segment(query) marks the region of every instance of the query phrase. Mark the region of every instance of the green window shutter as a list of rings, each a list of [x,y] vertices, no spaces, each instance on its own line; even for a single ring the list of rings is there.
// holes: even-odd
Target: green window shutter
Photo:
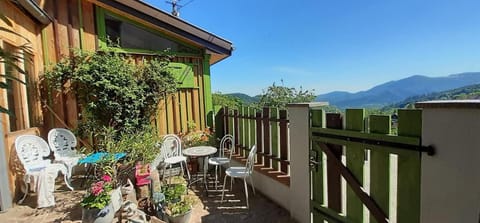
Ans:
[[[192,66],[187,64],[182,63],[170,62],[168,66],[168,71],[176,78],[177,82],[177,88],[195,88],[194,81],[194,74]]]

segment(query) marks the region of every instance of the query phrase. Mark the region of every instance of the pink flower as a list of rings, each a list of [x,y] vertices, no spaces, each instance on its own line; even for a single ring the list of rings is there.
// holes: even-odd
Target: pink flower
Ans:
[[[108,175],[104,175],[103,177],[102,175],[102,180],[106,182],[111,182],[112,178]]]
[[[92,184],[91,189],[91,191],[94,196],[98,196],[99,195],[104,191],[103,186],[104,186],[104,182],[103,181],[99,181],[99,182]]]

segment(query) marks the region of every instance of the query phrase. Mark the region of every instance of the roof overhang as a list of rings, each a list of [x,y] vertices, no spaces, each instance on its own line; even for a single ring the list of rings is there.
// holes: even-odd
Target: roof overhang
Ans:
[[[35,1],[31,0],[11,0],[25,10],[32,17],[42,24],[46,25],[53,21],[50,17]]]
[[[177,17],[171,15],[139,0],[89,0],[92,2],[100,6],[108,6],[129,15],[144,21],[154,26],[154,27],[188,42],[192,43],[205,49],[206,53],[211,54],[210,60],[210,64],[213,64],[230,56],[233,50],[233,47],[231,42],[220,37],[205,30],[191,24]]]

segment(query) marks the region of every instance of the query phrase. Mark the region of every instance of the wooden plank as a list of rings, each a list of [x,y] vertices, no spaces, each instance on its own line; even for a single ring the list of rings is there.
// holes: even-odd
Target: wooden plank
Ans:
[[[82,14],[83,36],[82,49],[88,51],[94,51],[97,49],[95,23],[94,11],[94,7],[92,3],[87,1],[81,0]]]
[[[288,160],[288,130],[287,111],[285,110],[280,110],[279,116],[280,118],[279,129],[280,127],[280,158],[283,160]],[[284,164],[281,164],[281,171],[285,173],[288,173],[288,166]]]
[[[327,156],[327,159],[332,160],[334,164],[340,171],[345,180],[354,193],[369,210],[370,212],[379,223],[387,223],[388,221],[387,216],[369,195],[362,189],[362,185],[359,178],[355,177],[353,173],[342,164],[340,160],[336,159],[335,154],[327,144],[318,141],[319,146],[320,146]],[[351,219],[348,213],[348,206],[347,208],[347,218]],[[357,222],[361,222],[364,220],[354,221]]]
[[[239,126],[239,137],[238,141],[239,145],[240,148],[244,148],[246,144],[245,141],[246,129],[244,116],[245,114],[245,107],[240,107],[239,110],[239,122],[238,120]],[[241,150],[239,154],[244,155],[244,150]]]
[[[200,62],[199,59],[195,59],[195,63],[194,67],[196,72],[198,76],[197,81],[198,81],[197,85],[199,88],[199,104],[202,106],[199,106],[200,110],[200,124],[199,128],[204,130],[206,123],[205,105],[205,101],[204,97],[205,97],[203,77],[203,70],[201,66],[199,66]]]
[[[172,96],[172,100],[173,118],[173,130],[175,134],[176,134],[180,133],[181,129],[180,128],[180,116],[179,99],[177,93],[173,93]]]
[[[174,111],[172,102],[173,100],[171,95],[168,95],[166,101],[166,112],[167,128],[167,132],[168,134],[173,133],[175,133],[174,128],[173,109]]]
[[[349,170],[352,174],[358,181],[358,184],[363,185],[364,152],[364,148],[360,145],[346,147],[346,165]],[[347,188],[347,218],[351,219],[355,222],[363,222],[363,206],[362,202],[356,194],[355,190],[352,186],[348,185]],[[365,113],[364,109],[347,109],[345,113],[345,129],[353,131],[363,131],[365,127],[364,128],[364,123]]]
[[[324,191],[323,166],[321,163],[314,168],[312,168],[310,172],[312,200],[315,203],[322,205],[324,204]],[[318,127],[324,127],[326,124],[324,111],[320,109],[321,110],[311,110],[311,125]],[[312,151],[310,155],[316,156],[317,163],[323,160],[323,154],[321,149],[318,143],[312,141],[311,146],[312,144]],[[323,223],[325,219],[322,214],[315,210],[312,204],[311,206],[312,211],[313,215],[313,222],[318,222]]]
[[[163,135],[167,134],[167,125],[166,106],[166,101],[167,100],[163,99],[159,101],[159,103],[157,111],[157,119],[156,117],[157,123],[157,130],[159,134],[159,135]]]
[[[234,117],[233,119],[234,127],[233,131],[234,135],[234,143],[235,147],[238,147],[239,143],[240,134],[239,129],[239,112],[236,108],[233,112]],[[237,150],[237,154],[241,154],[238,152]]]
[[[420,196],[421,162],[421,153],[414,151],[407,151],[398,154],[398,165],[397,208],[397,223],[415,223],[420,222]],[[421,137],[422,127],[422,115],[421,110],[398,110],[398,134],[402,136]]]
[[[185,93],[186,101],[187,111],[186,116],[187,114],[187,120],[190,121],[194,122],[193,117],[193,106],[191,98],[192,92],[192,91],[193,90],[189,89],[187,90],[186,91],[186,95]]]
[[[405,136],[399,136],[379,134],[372,133],[358,132],[346,130],[327,129],[323,128],[312,127],[312,134],[315,135],[318,133],[321,134],[325,134],[345,137],[358,138],[373,141],[382,141],[388,143],[397,143],[418,146],[421,140],[417,137]]]
[[[248,148],[249,150],[252,146],[257,144],[256,137],[256,131],[257,131],[256,127],[256,123],[254,118],[256,113],[256,109],[254,108],[249,108],[249,117],[252,117],[252,119],[249,119],[250,137],[250,143]]]
[[[56,34],[55,34],[59,45],[57,46],[59,51],[57,55],[60,57],[68,56],[70,51],[69,50],[70,45],[68,35],[68,30],[67,25],[69,24],[69,20],[68,9],[67,1],[55,1],[56,5],[55,11],[56,17],[55,15],[54,22],[55,30]]]
[[[332,161],[330,157],[327,161],[327,177],[328,199],[328,207],[333,210],[339,213],[341,212],[341,178],[340,171],[334,163],[336,161]],[[343,121],[341,115],[337,113],[326,113],[326,127],[334,129],[343,129]],[[328,144],[329,147],[337,160],[341,160],[342,152],[342,146],[338,145]]]
[[[270,111],[269,107],[264,107],[263,110],[262,118],[263,130],[263,150],[264,154],[266,154],[271,155],[271,151],[270,142],[271,139],[270,134]],[[264,157],[264,167],[270,168],[271,166],[271,160],[268,158]]]
[[[68,22],[67,25],[68,36],[69,48],[69,55],[71,54],[70,49],[76,49],[80,48],[80,35],[79,31],[80,27],[79,17],[78,0],[68,0],[66,5],[67,9]],[[66,122],[68,126],[64,126],[67,128],[76,128],[77,124],[78,106],[76,95],[70,91],[65,93],[64,92],[65,106],[65,116]],[[65,87],[68,88],[70,87],[70,82],[68,82]]]
[[[224,127],[225,123],[224,112],[225,107],[221,107],[217,112],[215,118],[215,136],[217,139],[221,139],[225,134]]]
[[[275,157],[279,158],[279,140],[278,136],[279,134],[278,129],[279,131],[278,122],[276,121],[272,121],[270,122],[271,130],[271,152],[273,157]],[[278,114],[278,109],[273,107],[270,110],[270,116],[272,119],[276,119],[279,117]],[[279,163],[276,161],[272,161],[272,168],[276,170],[279,170]]]
[[[389,190],[390,182],[389,184],[390,174],[390,157],[389,153],[383,150],[371,150],[370,155],[370,195],[375,202],[377,203],[384,213],[389,213]],[[391,120],[390,116],[376,115],[371,115],[369,119],[370,133],[387,134],[391,134]],[[372,215],[371,217],[371,222],[377,222]]]
[[[199,97],[199,93],[198,89],[192,89],[191,99],[192,105],[192,114],[193,120],[198,128],[200,125],[200,113]]]
[[[257,111],[255,115],[255,124],[256,132],[256,139],[257,145],[256,143],[257,152],[262,153],[263,153],[263,147],[262,122],[262,115],[261,111]],[[257,155],[257,163],[261,165],[263,164],[263,157],[258,154]]]
[[[179,106],[180,124],[180,132],[187,132],[188,130],[188,125],[187,127],[188,122],[187,115],[187,103],[185,99],[186,92],[182,89],[181,89],[179,90],[178,90],[177,94],[179,102]]]
[[[68,29],[70,47],[75,49],[79,49],[80,47],[80,31],[79,10],[79,5],[78,1],[82,1],[80,0],[68,0],[68,10],[69,22],[67,27]]]

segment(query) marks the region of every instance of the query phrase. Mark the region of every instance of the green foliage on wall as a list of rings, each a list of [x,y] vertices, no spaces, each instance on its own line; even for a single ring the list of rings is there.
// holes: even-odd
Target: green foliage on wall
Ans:
[[[82,109],[83,116],[79,123],[79,132],[94,132],[104,126],[110,126],[122,133],[141,128],[150,123],[150,119],[156,111],[159,100],[168,94],[176,91],[176,80],[166,69],[170,59],[164,56],[137,64],[122,54],[114,52],[100,52],[88,53],[77,51],[69,58],[64,58],[51,69],[45,73],[44,77],[53,86],[59,90],[74,92]]]

